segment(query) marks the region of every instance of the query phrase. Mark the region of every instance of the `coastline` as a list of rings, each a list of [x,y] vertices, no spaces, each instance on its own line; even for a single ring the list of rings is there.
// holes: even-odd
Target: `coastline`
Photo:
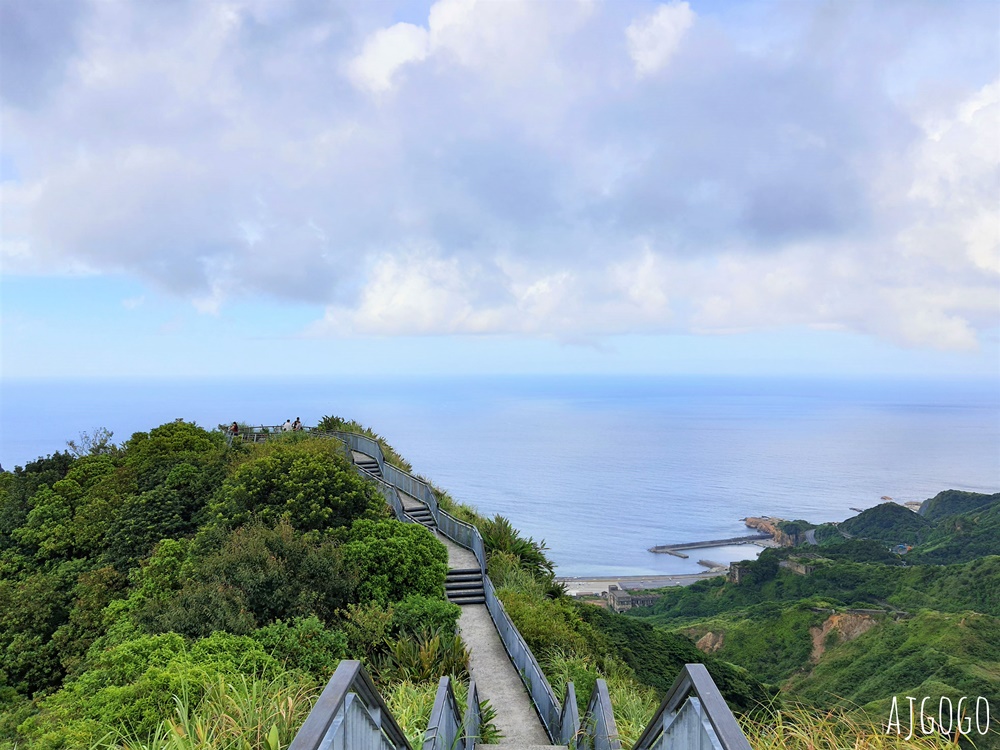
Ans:
[[[569,596],[599,596],[607,593],[609,585],[614,584],[624,590],[641,590],[656,589],[674,586],[686,586],[701,580],[711,579],[725,574],[727,567],[711,569],[703,573],[663,575],[629,576],[588,576],[556,577],[556,581],[565,585]]]

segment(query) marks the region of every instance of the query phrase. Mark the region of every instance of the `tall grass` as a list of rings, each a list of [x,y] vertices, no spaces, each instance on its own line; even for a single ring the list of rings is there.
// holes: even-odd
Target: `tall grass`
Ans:
[[[241,675],[229,680],[222,678],[209,685],[202,698],[193,706],[188,687],[182,688],[181,695],[174,695],[175,707],[174,716],[164,720],[152,737],[144,738],[135,737],[122,730],[115,731],[93,746],[91,750],[280,750],[287,748],[321,691],[313,682],[292,674],[284,673],[269,678]]]
[[[958,741],[940,735],[918,736],[906,739],[906,731],[900,736],[887,734],[881,721],[839,709],[824,710],[794,704],[779,708],[768,708],[754,714],[740,717],[740,723],[754,750],[939,750],[959,748]],[[962,747],[972,747],[963,743]]]
[[[382,450],[383,457],[387,462],[403,471],[410,473],[413,469],[412,465],[399,454],[395,450],[384,438],[373,430],[354,420],[349,420],[336,416],[324,416],[319,422],[316,429],[322,432],[334,431],[353,432],[363,435],[377,442]]]
[[[413,750],[422,750],[424,735],[428,726],[437,690],[437,682],[427,682],[415,683],[407,681],[394,684],[387,690],[385,699],[390,711],[409,741]],[[500,737],[493,722],[496,712],[488,702],[484,701],[481,706],[483,724],[481,724],[478,744],[494,744]],[[452,679],[452,685],[459,708],[460,714],[464,719],[468,694],[468,685],[461,680]]]
[[[391,714],[405,734],[413,750],[421,750],[423,746],[423,737],[428,725],[437,689],[436,682],[425,682],[415,683],[407,680],[395,684],[382,691]]]

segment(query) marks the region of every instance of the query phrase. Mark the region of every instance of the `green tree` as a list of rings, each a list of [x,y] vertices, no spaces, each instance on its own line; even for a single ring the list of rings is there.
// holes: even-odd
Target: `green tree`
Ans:
[[[376,521],[359,520],[352,525],[348,541],[343,548],[345,559],[356,570],[359,582],[357,593],[357,601],[374,601],[383,604],[402,600],[412,594],[444,599],[444,583],[448,568],[447,549],[420,525],[403,523],[393,520]]]
[[[361,477],[330,441],[313,440],[270,446],[237,468],[223,486],[220,499],[211,509],[216,521],[236,526],[254,519],[266,524],[273,524],[285,516],[297,530],[322,530],[344,526],[374,509],[384,509],[385,503],[372,484]]]

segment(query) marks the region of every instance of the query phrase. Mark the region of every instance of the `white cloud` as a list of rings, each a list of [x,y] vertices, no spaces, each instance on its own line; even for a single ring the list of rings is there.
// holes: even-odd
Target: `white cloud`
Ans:
[[[695,15],[687,2],[674,2],[661,6],[654,12],[630,24],[625,31],[629,54],[634,64],[636,73],[641,77],[653,74],[666,67],[677,51],[682,40],[694,23]]]
[[[398,70],[407,64],[424,60],[429,53],[429,34],[424,28],[407,23],[398,23],[388,28],[378,30],[367,39],[360,55],[350,62],[349,73],[353,81],[361,88],[376,93],[382,93],[392,89],[393,79]]]
[[[325,310],[312,335],[494,333],[578,341],[637,331],[719,332],[795,325],[855,331],[914,346],[968,348],[997,324],[1000,293],[1000,155],[996,38],[975,33],[993,22],[989,8],[839,6],[835,24],[813,4],[789,4],[792,21],[752,4],[735,16],[725,10],[698,18],[685,2],[649,7],[622,3],[444,0],[426,6],[413,23],[397,23],[379,3],[346,10],[325,3],[123,4],[93,1],[79,16],[65,43],[3,101],[3,165],[18,176],[0,185],[3,273],[98,273],[131,277],[186,300],[204,313],[219,313],[233,300],[271,299]],[[766,26],[781,48],[746,37]],[[677,75],[659,75],[682,55],[686,65]],[[937,50],[933,67],[918,58],[929,45]],[[905,98],[884,82],[906,80]],[[48,4],[27,5],[44,16]]]

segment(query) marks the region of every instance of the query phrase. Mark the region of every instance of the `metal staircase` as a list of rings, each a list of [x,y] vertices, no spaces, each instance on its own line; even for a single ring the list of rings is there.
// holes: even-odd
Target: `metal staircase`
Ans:
[[[361,458],[355,455],[354,460],[356,466],[364,472],[380,479],[383,479],[383,474],[378,462],[375,458],[367,457]]]

